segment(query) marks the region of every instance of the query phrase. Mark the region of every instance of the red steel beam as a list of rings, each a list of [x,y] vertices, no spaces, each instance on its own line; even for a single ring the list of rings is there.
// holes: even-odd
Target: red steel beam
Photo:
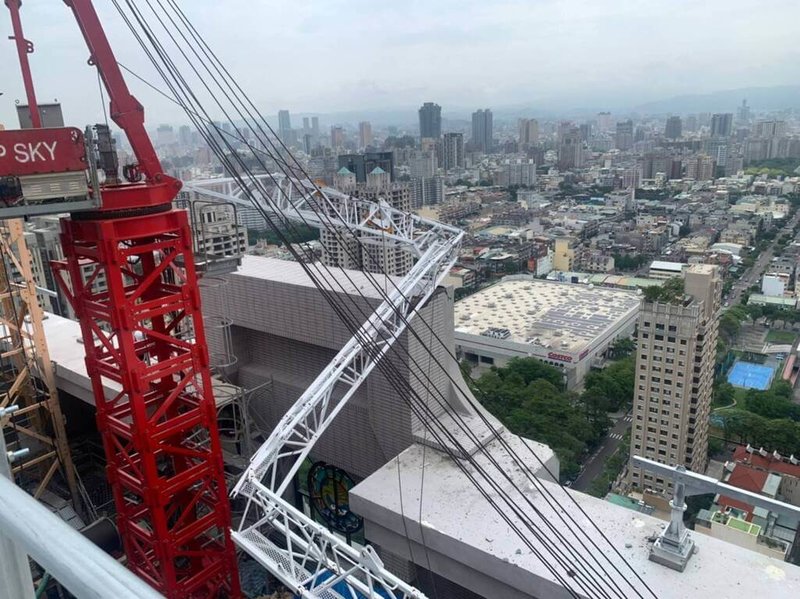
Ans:
[[[41,128],[42,126],[40,114],[36,98],[30,66],[28,59],[28,54],[33,53],[34,49],[33,43],[25,39],[22,28],[20,14],[21,0],[4,0],[10,12],[12,23],[13,35],[8,38],[15,41],[19,60],[33,128]]]
[[[235,553],[229,533],[230,513],[217,428],[197,281],[191,253],[191,233],[185,211],[169,210],[161,213],[125,218],[89,220],[63,219],[61,236],[66,260],[56,264],[59,282],[63,287],[69,279],[74,308],[85,340],[87,370],[91,378],[96,402],[98,424],[108,461],[107,472],[117,507],[117,521],[131,569],[170,599],[214,599],[240,596]],[[121,391],[110,399],[104,396],[104,378],[119,384]],[[183,339],[186,332],[193,331],[194,343]]]

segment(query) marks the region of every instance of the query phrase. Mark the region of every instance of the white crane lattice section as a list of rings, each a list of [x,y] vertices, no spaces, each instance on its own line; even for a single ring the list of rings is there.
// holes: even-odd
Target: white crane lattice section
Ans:
[[[462,230],[391,208],[384,202],[373,202],[351,197],[330,189],[320,189],[308,181],[298,181],[279,176],[262,175],[251,189],[240,189],[234,180],[214,180],[187,184],[192,191],[224,201],[251,204],[242,195],[263,204],[265,210],[321,228],[335,227],[340,232],[358,231],[362,235],[378,235],[402,247],[416,258],[416,263],[405,277],[386,293],[385,299],[283,417],[268,439],[254,455],[248,468],[233,490],[233,495],[246,498],[247,506],[239,529],[232,534],[235,542],[274,574],[293,591],[304,597],[340,598],[341,586],[334,590],[334,585],[344,581],[348,590],[344,599],[354,599],[357,592],[369,597],[376,596],[376,588],[393,598],[424,598],[423,594],[387,571],[371,547],[357,551],[281,498],[318,439],[403,332],[420,307],[428,300],[456,261],[463,235]]]

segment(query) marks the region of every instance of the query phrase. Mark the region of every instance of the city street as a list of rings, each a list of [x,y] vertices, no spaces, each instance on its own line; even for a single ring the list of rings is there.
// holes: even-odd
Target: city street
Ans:
[[[759,283],[762,275],[771,261],[774,255],[774,248],[776,240],[782,235],[787,234],[791,234],[794,228],[800,220],[800,210],[794,216],[791,221],[784,226],[778,233],[775,239],[766,250],[761,253],[752,267],[745,272],[740,280],[736,282],[731,291],[727,300],[729,307],[737,304],[742,293],[751,286]]]
[[[632,418],[632,414],[626,414],[624,417],[619,419],[611,429],[601,445],[586,463],[584,468],[576,480],[572,483],[572,488],[584,492],[588,489],[594,479],[598,477],[602,472],[607,459],[612,456],[621,442],[624,435],[631,427]]]

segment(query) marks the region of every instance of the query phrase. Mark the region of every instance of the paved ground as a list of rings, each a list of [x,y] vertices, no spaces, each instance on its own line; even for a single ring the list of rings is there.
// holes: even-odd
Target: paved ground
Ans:
[[[616,422],[601,445],[586,463],[581,473],[573,483],[571,488],[581,491],[586,491],[589,487],[594,479],[601,475],[607,459],[612,456],[621,442],[624,435],[631,427],[632,416],[627,414]]]

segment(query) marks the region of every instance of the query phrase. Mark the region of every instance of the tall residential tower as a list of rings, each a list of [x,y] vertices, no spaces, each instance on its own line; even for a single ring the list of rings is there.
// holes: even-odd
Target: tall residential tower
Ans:
[[[722,284],[722,279],[717,266],[696,264],[686,267],[683,273],[684,289],[657,301],[643,301],[638,323],[638,342],[633,428],[630,448],[631,456],[638,455],[671,465],[679,465],[703,474],[708,464],[708,430],[718,330],[718,314]],[[631,485],[661,496],[669,489],[669,482],[639,468],[630,468]]]
[[[472,143],[475,148],[481,151],[486,152],[490,151],[493,145],[493,117],[490,109],[480,109],[472,114]]]
[[[439,139],[441,136],[441,106],[431,102],[426,102],[419,110],[419,116],[420,138],[426,138]]]
[[[444,133],[442,148],[443,168],[448,171],[458,168],[465,168],[464,139],[463,133],[455,132]]]

